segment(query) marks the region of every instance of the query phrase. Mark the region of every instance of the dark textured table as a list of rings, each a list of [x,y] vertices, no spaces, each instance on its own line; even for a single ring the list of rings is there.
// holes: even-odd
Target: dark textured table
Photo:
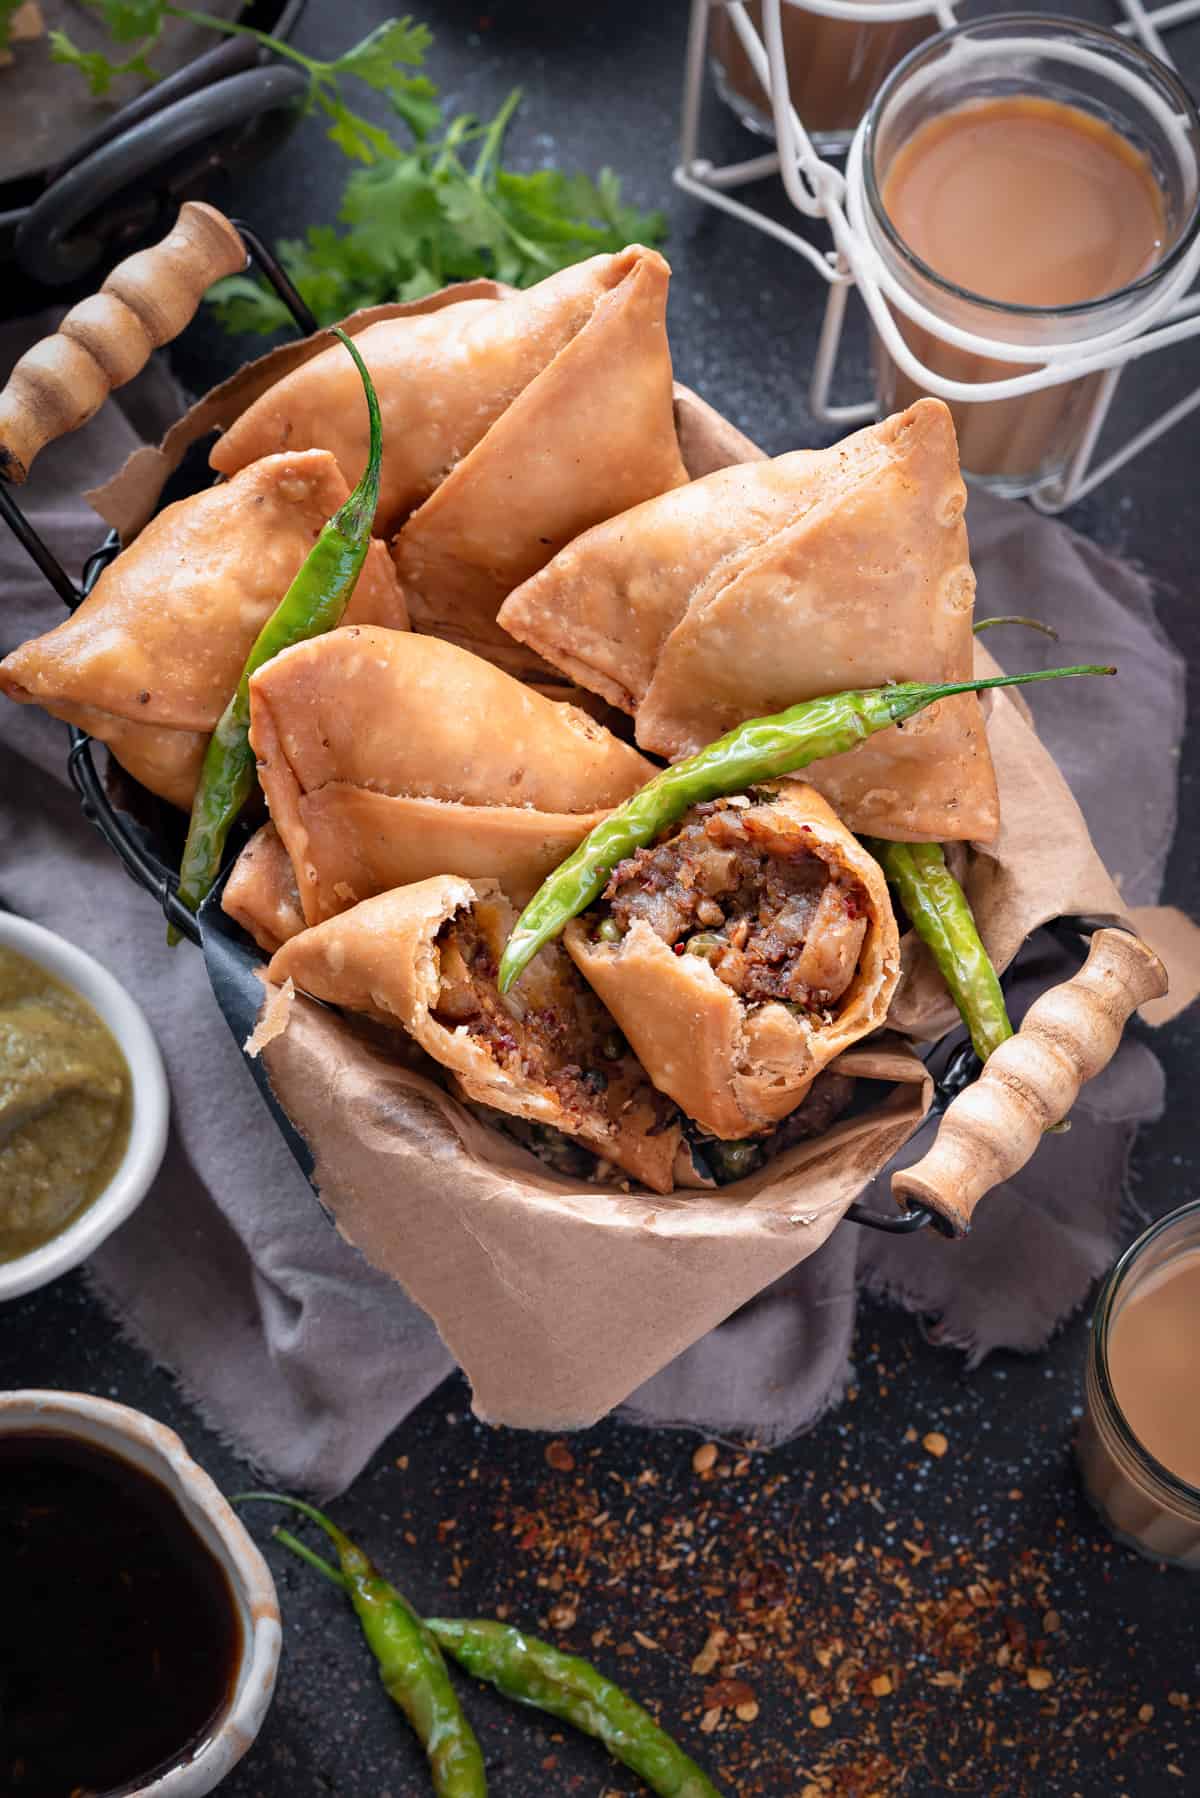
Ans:
[[[1087,1324],[1077,1317],[1040,1357],[995,1356],[974,1373],[899,1313],[863,1307],[852,1396],[808,1437],[770,1455],[723,1445],[710,1471],[694,1471],[695,1438],[604,1425],[565,1444],[478,1426],[462,1381],[449,1381],[383,1448],[335,1512],[425,1608],[523,1617],[617,1670],[740,1798],[947,1792],[1148,1797],[1200,1791],[1198,1586],[1111,1545],[1081,1500],[1070,1458]],[[772,452],[830,440],[805,413],[804,395],[822,298],[814,277],[782,247],[675,194],[670,184],[686,10],[683,0],[609,0],[603,5],[442,0],[421,9],[438,36],[430,67],[452,106],[493,110],[514,82],[526,93],[509,151],[521,165],[616,166],[636,202],[670,212],[671,326],[677,372]],[[234,1798],[413,1798],[429,1789],[411,1739],[380,1688],[339,1597],[271,1547],[285,1615],[285,1653],[275,1704],[258,1743],[223,1789]],[[247,1471],[71,1278],[5,1309],[0,1320],[0,1386],[55,1385],[112,1396],[169,1421],[227,1490],[246,1484]],[[1073,512],[1068,522],[1144,566],[1158,584],[1162,621],[1187,657],[1200,652],[1193,508],[1199,426],[1193,421]],[[496,1798],[631,1798],[639,1786],[589,1743],[472,1694]],[[1145,1220],[1192,1196],[1197,1021],[1188,1015],[1154,1037],[1174,1099],[1136,1148],[1134,1202]],[[309,122],[285,152],[229,196],[239,212],[277,236],[332,217],[344,168]],[[1179,830],[1165,897],[1186,907],[1195,895],[1200,828],[1195,738],[1181,761]],[[330,55],[388,14],[385,4],[313,2],[297,36],[303,48]],[[1141,418],[1200,372],[1200,351],[1145,366],[1127,415]],[[233,365],[229,339],[198,324],[176,355],[181,374],[198,387]],[[711,102],[706,138],[717,156],[745,153],[741,130]],[[1182,69],[1200,83],[1200,27],[1171,39]],[[846,359],[845,397],[857,397],[868,380],[861,342]],[[706,1673],[705,1643],[714,1628],[728,1631],[719,1669]],[[931,1431],[946,1439],[941,1456],[923,1446]]]

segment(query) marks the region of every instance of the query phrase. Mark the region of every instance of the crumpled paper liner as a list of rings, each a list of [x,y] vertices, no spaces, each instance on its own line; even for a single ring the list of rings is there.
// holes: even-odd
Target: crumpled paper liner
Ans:
[[[425,1309],[472,1382],[475,1412],[486,1420],[530,1428],[575,1429],[594,1422],[693,1342],[823,1244],[855,1196],[916,1128],[930,1101],[931,1084],[920,1062],[901,1044],[851,1052],[839,1065],[844,1072],[897,1083],[879,1106],[786,1153],[732,1190],[658,1197],[571,1182],[554,1174],[507,1137],[479,1121],[431,1079],[398,1065],[345,1021],[297,996],[286,1029],[262,1050],[273,1088],[316,1157],[314,1184],[341,1233]]]
[[[487,1420],[528,1427],[567,1429],[587,1426],[824,1243],[855,1198],[916,1130],[929,1105],[932,1085],[919,1059],[897,1034],[855,1048],[834,1065],[857,1078],[891,1085],[877,1101],[730,1188],[660,1198],[570,1181],[551,1172],[506,1136],[482,1124],[435,1081],[393,1059],[346,1020],[300,996],[282,1007],[283,1030],[263,1029],[263,1058],[279,1102],[314,1152],[317,1193],[343,1236],[427,1311],[473,1384],[475,1410]],[[1004,966],[1034,928],[1066,912],[1120,914],[1121,900],[1092,845],[1080,811],[1017,698],[1000,692],[989,700],[988,732],[999,777],[1003,826],[995,844],[971,846],[965,880],[989,949]],[[161,448],[136,451],[116,477],[88,498],[128,541],[152,513],[166,478],[196,439],[240,414],[272,381],[323,347],[319,337],[270,352],[201,399],[169,432]],[[677,426],[685,462],[693,476],[763,453],[696,396],[677,387]],[[917,1041],[938,1037],[958,1019],[921,944],[906,944],[906,972],[888,1022]],[[372,308],[346,322],[351,334],[377,319],[503,290],[479,281],[407,306]]]

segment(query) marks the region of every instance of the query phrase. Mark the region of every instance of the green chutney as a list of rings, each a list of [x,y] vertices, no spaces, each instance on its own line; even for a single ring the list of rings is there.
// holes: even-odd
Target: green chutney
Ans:
[[[105,1189],[124,1155],[130,1128],[132,1084],[128,1065],[117,1043],[88,1002],[36,963],[0,945],[0,1263],[20,1257],[54,1237]]]

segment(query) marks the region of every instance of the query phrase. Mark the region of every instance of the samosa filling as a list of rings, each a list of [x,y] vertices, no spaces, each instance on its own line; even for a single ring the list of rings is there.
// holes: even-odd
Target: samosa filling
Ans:
[[[677,952],[704,956],[722,981],[748,1002],[783,1001],[807,1010],[824,1010],[842,999],[855,974],[869,922],[867,894],[853,873],[830,865],[805,841],[812,838],[807,826],[789,827],[778,815],[743,799],[721,799],[692,808],[668,837],[639,850],[616,867],[604,894],[610,910],[597,929],[601,939],[619,940],[639,918]]]
[[[570,1114],[614,1120],[627,1096],[636,1066],[612,1018],[558,946],[538,958],[513,994],[502,996],[496,983],[500,953],[514,916],[508,908],[480,900],[472,911],[459,913],[443,925],[435,941],[440,961],[440,990],[432,1016],[449,1031],[464,1026],[508,1074],[553,1091]]]

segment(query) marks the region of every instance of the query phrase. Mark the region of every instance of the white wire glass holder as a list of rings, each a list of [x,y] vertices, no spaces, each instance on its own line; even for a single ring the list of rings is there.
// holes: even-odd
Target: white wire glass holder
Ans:
[[[1200,237],[1149,299],[1121,324],[1080,344],[1029,346],[980,336],[945,322],[903,289],[872,245],[866,227],[863,175],[864,126],[860,124],[848,149],[845,172],[819,155],[792,103],[780,8],[786,3],[826,17],[875,25],[929,16],[942,29],[958,22],[952,0],[763,0],[763,33],[759,34],[740,0],[692,0],[681,121],[681,156],[673,178],[680,189],[776,239],[805,259],[829,286],[810,382],[809,409],[819,421],[845,427],[865,423],[877,415],[874,401],[836,407],[830,400],[850,290],[856,288],[889,356],[916,386],[948,401],[972,403],[1014,398],[1101,372],[1077,448],[1064,472],[1033,491],[1030,501],[1042,511],[1058,512],[1081,498],[1200,406],[1200,385],[1093,468],[1092,457],[1125,365],[1200,334],[1200,295],[1189,292],[1200,272]],[[723,6],[773,113],[776,150],[718,168],[700,155],[699,132],[711,14]],[[1026,372],[983,383],[960,383],[941,376],[914,356],[896,324],[895,310],[945,342],[994,361],[1018,363]],[[1200,0],[1176,0],[1148,11],[1140,0],[1117,0],[1125,17],[1115,27],[1173,67],[1160,32],[1200,16]],[[795,211],[828,225],[833,248],[825,249],[733,196],[732,190],[776,172]]]

